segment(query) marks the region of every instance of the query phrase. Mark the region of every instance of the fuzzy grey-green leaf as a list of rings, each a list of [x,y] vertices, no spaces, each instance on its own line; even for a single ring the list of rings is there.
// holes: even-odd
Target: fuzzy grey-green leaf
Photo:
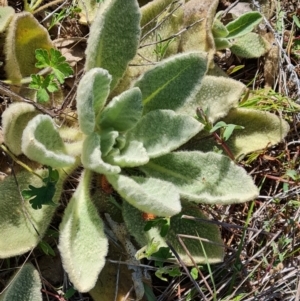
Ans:
[[[161,62],[151,69],[146,72],[136,81],[135,86],[140,88],[142,94],[144,109],[144,113],[154,110],[161,109],[167,109],[174,110],[178,109],[199,89],[202,79],[206,72],[207,68],[207,54],[200,52],[178,54]]]
[[[107,158],[108,161],[121,167],[136,167],[142,165],[143,165],[149,162],[149,157],[146,150],[141,142],[135,141],[129,141],[127,145],[121,150],[119,154],[112,155],[112,156]]]
[[[62,258],[62,262],[65,270],[68,274],[73,285],[81,292],[86,292],[93,288],[97,280],[99,274],[105,263],[105,259],[108,249],[108,241],[104,232],[104,227],[102,219],[98,215],[97,210],[90,198],[89,193],[90,176],[89,171],[84,171],[78,186],[65,211],[63,219],[60,228],[59,244],[58,246]]]
[[[51,117],[47,115],[37,115],[29,122],[23,132],[22,139],[22,146],[21,144],[22,151],[28,158],[39,163],[53,167],[64,167],[69,166],[75,163],[75,158],[67,154],[67,152],[63,141],[59,134],[55,123]]]
[[[137,122],[141,118],[143,109],[142,102],[142,96],[140,91],[137,87],[126,91],[111,100],[110,102],[101,113],[100,124],[101,128],[112,128],[120,132],[124,132],[134,127]]]
[[[250,109],[245,109],[240,108],[236,109],[232,109],[227,116],[223,120],[227,123],[237,124],[244,127],[244,129],[235,131],[226,143],[235,157],[239,157],[248,153],[262,149],[280,142],[287,134],[289,130],[289,126],[286,121],[271,113]],[[217,146],[214,140],[210,139],[206,139],[205,143],[202,144],[198,142],[198,146],[193,142],[194,145],[193,149],[197,149],[203,151],[210,151]]]
[[[12,280],[9,285],[4,292],[0,297],[0,301],[43,301],[41,290],[42,286],[40,278],[39,273],[31,263],[27,263],[19,270],[18,270],[11,280]]]
[[[31,250],[36,247],[40,240],[44,235],[51,221],[56,209],[54,206],[44,206],[38,210],[33,209],[28,201],[22,202],[15,180],[13,176],[9,176],[0,182],[0,226],[1,230],[0,249],[0,258],[7,258],[23,254]],[[27,189],[29,184],[38,187],[43,185],[42,181],[36,176],[28,172],[16,173],[16,177],[20,190]],[[56,192],[53,201],[57,202],[61,195],[63,181],[60,179],[56,186]],[[35,171],[42,176],[46,176],[45,171]],[[38,231],[39,235],[37,234],[36,230]]]
[[[138,4],[136,0],[112,0],[103,2],[98,11],[91,27],[90,34],[86,51],[86,59],[85,70],[89,70],[96,67],[100,67],[106,69],[112,76],[111,89],[112,91],[125,71],[129,62],[135,55],[138,47],[140,34],[140,13]]]
[[[263,17],[259,12],[251,11],[253,12],[248,12],[242,15],[238,18],[237,19],[230,22],[226,25],[226,29],[228,30],[228,34],[226,38],[230,39],[239,37],[249,33],[250,32],[262,21]]]
[[[228,157],[211,152],[209,153],[194,152],[178,152],[169,154],[152,160],[146,165],[139,168],[149,176],[173,183],[183,198],[199,203],[218,204],[223,204],[240,203],[252,200],[258,195],[258,190],[251,177],[247,174],[245,170],[232,162]]]
[[[270,48],[270,44],[268,41],[258,34],[250,32],[244,36],[241,37],[235,40],[233,44],[230,49],[232,52],[238,56],[245,58],[257,58],[265,54]]]
[[[191,116],[195,116],[197,108],[201,108],[204,112],[207,112],[207,117],[209,121],[213,123],[222,117],[226,116],[230,109],[237,106],[240,99],[242,95],[246,88],[245,85],[235,80],[229,78],[217,76],[212,76],[206,75],[203,79],[201,87],[197,94],[180,108],[175,112],[182,114],[186,114]]]
[[[178,190],[171,183],[161,180],[153,178],[132,177],[132,178],[122,175],[107,175],[107,180],[122,197],[133,206],[140,210],[160,216],[171,216],[180,212],[181,207]]]
[[[119,166],[112,165],[103,161],[102,158],[100,143],[101,138],[100,137],[97,133],[92,133],[91,135],[87,136],[83,144],[83,148],[81,158],[82,163],[85,168],[89,169],[101,174],[112,174],[119,173],[121,170]]]
[[[17,102],[18,103],[13,103],[3,112],[2,117],[2,124],[3,130],[4,140],[6,144],[9,148],[15,155],[19,155],[22,153],[21,144],[22,137],[23,131],[26,126],[31,119],[38,114],[34,106],[30,104]]]
[[[93,68],[86,73],[82,78],[78,86],[76,99],[77,101],[77,108],[79,123],[81,129],[83,133],[87,135],[91,134],[95,128],[97,116],[101,111],[105,104],[108,95],[110,90],[111,76],[108,71],[101,68]]]
[[[170,110],[155,110],[146,114],[128,134],[128,139],[141,142],[146,150],[150,158],[157,157],[168,153],[178,148],[202,130],[204,126],[192,117],[185,115],[180,115]]]

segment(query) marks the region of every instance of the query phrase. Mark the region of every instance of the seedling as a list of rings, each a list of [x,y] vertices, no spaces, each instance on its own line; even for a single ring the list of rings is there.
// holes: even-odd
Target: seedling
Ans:
[[[67,62],[65,57],[61,55],[61,54],[58,50],[52,49],[49,51],[42,49],[36,49],[35,55],[37,60],[36,67],[41,69],[45,72],[49,71],[52,73],[45,76],[45,77],[39,74],[35,74],[31,75],[31,82],[29,85],[30,88],[37,90],[37,100],[41,103],[48,102],[49,98],[49,94],[48,92],[52,93],[59,90],[58,83],[63,84],[66,77],[68,77],[73,74],[73,70]]]

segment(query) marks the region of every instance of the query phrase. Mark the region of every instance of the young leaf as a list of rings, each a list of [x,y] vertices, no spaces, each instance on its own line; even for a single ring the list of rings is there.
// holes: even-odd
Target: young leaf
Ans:
[[[49,172],[49,173],[47,177],[43,179],[44,185],[44,186],[39,187],[35,187],[31,185],[29,185],[29,189],[25,190],[22,191],[22,195],[26,201],[28,199],[34,209],[41,209],[43,204],[44,205],[49,205],[56,206],[56,204],[52,201],[54,194],[55,196],[56,187],[55,187],[59,177],[58,171],[54,170],[53,171],[51,167],[48,168]]]
[[[229,139],[232,134],[234,130],[240,129],[244,129],[244,127],[242,126],[231,124],[227,124],[223,133],[222,137],[226,142]]]
[[[251,11],[253,12],[248,12],[240,16],[240,17],[233,21],[227,24],[226,27],[229,33],[226,37],[228,39],[236,38],[244,35],[249,33],[262,21],[263,17],[259,12]]]
[[[52,92],[50,93],[57,91],[58,87],[54,80],[54,75],[50,74],[45,77],[42,76],[37,74],[34,74],[30,76],[32,80],[29,86],[30,88],[38,90],[37,91],[37,98],[38,102],[43,103],[48,102],[49,98],[49,95],[47,91]]]
[[[95,129],[96,124],[97,116],[102,110],[105,104],[108,95],[110,90],[110,85],[112,78],[108,71],[101,68],[93,68],[84,75],[80,81],[78,86],[76,99],[77,103],[77,109],[80,129],[87,135],[92,134]]]
[[[92,133],[91,135],[87,136],[84,142],[83,141],[83,146],[81,158],[82,163],[84,167],[98,173],[107,175],[108,174],[115,174],[120,172],[121,170],[119,166],[113,165],[107,163],[102,160],[102,155],[100,147],[100,136],[96,133]]]
[[[124,132],[134,127],[141,117],[143,109],[142,102],[142,98],[141,91],[137,88],[133,88],[124,92],[118,96],[113,98],[109,103],[103,110],[100,117],[100,124],[101,128],[108,128],[110,127],[120,132]]]

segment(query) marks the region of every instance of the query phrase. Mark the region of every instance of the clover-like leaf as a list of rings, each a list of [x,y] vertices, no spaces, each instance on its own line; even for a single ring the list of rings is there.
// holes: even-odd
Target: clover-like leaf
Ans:
[[[151,69],[146,72],[136,81],[135,86],[140,88],[142,93],[144,109],[144,114],[153,110],[164,109],[177,110],[198,90],[203,77],[207,69],[207,58],[205,53],[199,52],[192,53],[179,54],[172,57],[161,62]]]
[[[289,124],[281,118],[269,112],[264,112],[256,110],[239,108],[237,109],[232,109],[228,115],[223,120],[227,123],[237,124],[245,128],[242,130],[234,131],[230,138],[226,143],[229,148],[236,158],[254,151],[262,149],[280,142],[287,134],[289,130]],[[191,141],[191,149],[196,149],[202,151],[212,151],[214,147],[219,147],[213,139],[206,138],[205,142],[197,141],[199,142]]]
[[[43,301],[41,290],[42,286],[40,277],[38,272],[32,264],[27,263],[19,270],[18,270],[9,283],[9,286],[5,289],[4,293],[0,297],[0,301],[12,301],[16,300],[29,301]]]
[[[38,68],[46,68],[50,67],[51,68],[54,75],[59,82],[60,84],[64,83],[65,78],[68,77],[73,74],[73,70],[70,66],[66,61],[66,59],[61,53],[61,52],[51,47],[50,51],[48,51],[44,49],[36,49],[35,54],[37,61],[38,62],[34,65]]]
[[[104,227],[103,222],[97,212],[96,208],[92,202],[89,195],[89,188],[91,173],[88,171],[84,171],[78,186],[65,211],[63,219],[60,228],[59,244],[58,246],[62,259],[63,267],[68,274],[71,281],[79,292],[86,292],[93,288],[97,280],[99,274],[105,263],[105,259],[108,249],[108,241],[104,232]]]
[[[56,190],[56,185],[59,178],[59,174],[57,170],[53,171],[51,167],[48,168],[49,172],[47,177],[43,179],[44,185],[40,187],[36,187],[31,185],[29,185],[29,189],[23,190],[22,192],[22,196],[31,203],[33,209],[41,209],[43,204],[44,205],[49,205],[56,206],[56,203],[53,202],[53,198],[55,194]]]
[[[37,91],[37,101],[41,103],[45,103],[49,101],[49,96],[48,92],[52,93],[53,92],[57,91],[59,89],[55,81],[54,80],[54,75],[50,74],[45,77],[42,76],[37,74],[34,74],[30,76],[32,80],[29,86],[30,88],[38,90]]]
[[[107,175],[107,180],[122,197],[133,206],[143,211],[159,216],[171,216],[180,212],[181,206],[178,191],[171,183],[153,178],[132,177],[132,178],[122,175]]]
[[[101,128],[112,128],[120,132],[124,132],[134,127],[142,115],[143,108],[142,103],[142,96],[140,90],[137,88],[133,88],[124,92],[118,96],[113,98],[110,102],[104,109],[101,113],[100,122]]]
[[[247,174],[245,170],[232,162],[228,157],[211,152],[205,153],[195,151],[191,152],[179,152],[168,154],[159,158],[151,159],[149,163],[139,168],[149,176],[173,183],[183,198],[199,203],[218,204],[226,204],[246,202],[255,198],[258,194],[258,190],[251,177]]]
[[[63,141],[59,134],[55,124],[51,117],[47,115],[37,115],[29,122],[23,132],[22,139],[22,150],[25,155],[32,160],[55,168],[69,166],[75,163],[75,158],[67,154],[65,146]]]
[[[128,140],[132,142],[132,140],[141,142],[146,150],[150,158],[157,157],[166,154],[182,145],[202,130],[204,126],[193,118],[189,116],[176,114],[174,111],[168,110],[155,110],[146,114],[128,134]]]
[[[16,182],[13,176],[9,176],[0,182],[0,220],[1,236],[6,239],[0,239],[0,258],[7,258],[23,254],[31,250],[36,247],[45,233],[52,219],[56,209],[56,206],[42,206],[42,208],[38,210],[33,209],[29,202],[22,202]],[[29,185],[36,187],[41,187],[43,184],[42,180],[38,177],[28,172],[16,173],[17,184],[18,183],[20,191],[27,189]],[[56,185],[55,195],[51,200],[57,204],[61,196],[63,182],[66,177],[65,171],[60,176]],[[47,178],[47,174],[45,170],[34,171],[43,177]]]
[[[80,81],[78,86],[76,99],[77,101],[77,108],[79,123],[81,129],[83,133],[87,135],[91,134],[95,130],[97,116],[103,108],[110,90],[111,76],[108,71],[101,68],[93,68],[84,75]]]

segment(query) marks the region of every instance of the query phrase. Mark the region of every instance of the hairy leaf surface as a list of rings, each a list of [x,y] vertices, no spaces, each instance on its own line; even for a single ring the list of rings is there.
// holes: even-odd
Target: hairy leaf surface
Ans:
[[[151,213],[158,216],[171,216],[180,212],[181,206],[178,191],[172,184],[162,180],[152,178],[132,177],[132,178],[122,175],[108,175],[107,179],[117,192],[129,203],[140,210]]]
[[[258,190],[251,178],[244,169],[234,164],[228,157],[211,152],[209,153],[195,152],[180,152],[172,153],[152,160],[146,165],[139,168],[149,176],[173,183],[180,193],[181,197],[198,203],[221,204],[242,203],[254,199],[258,194]]]

